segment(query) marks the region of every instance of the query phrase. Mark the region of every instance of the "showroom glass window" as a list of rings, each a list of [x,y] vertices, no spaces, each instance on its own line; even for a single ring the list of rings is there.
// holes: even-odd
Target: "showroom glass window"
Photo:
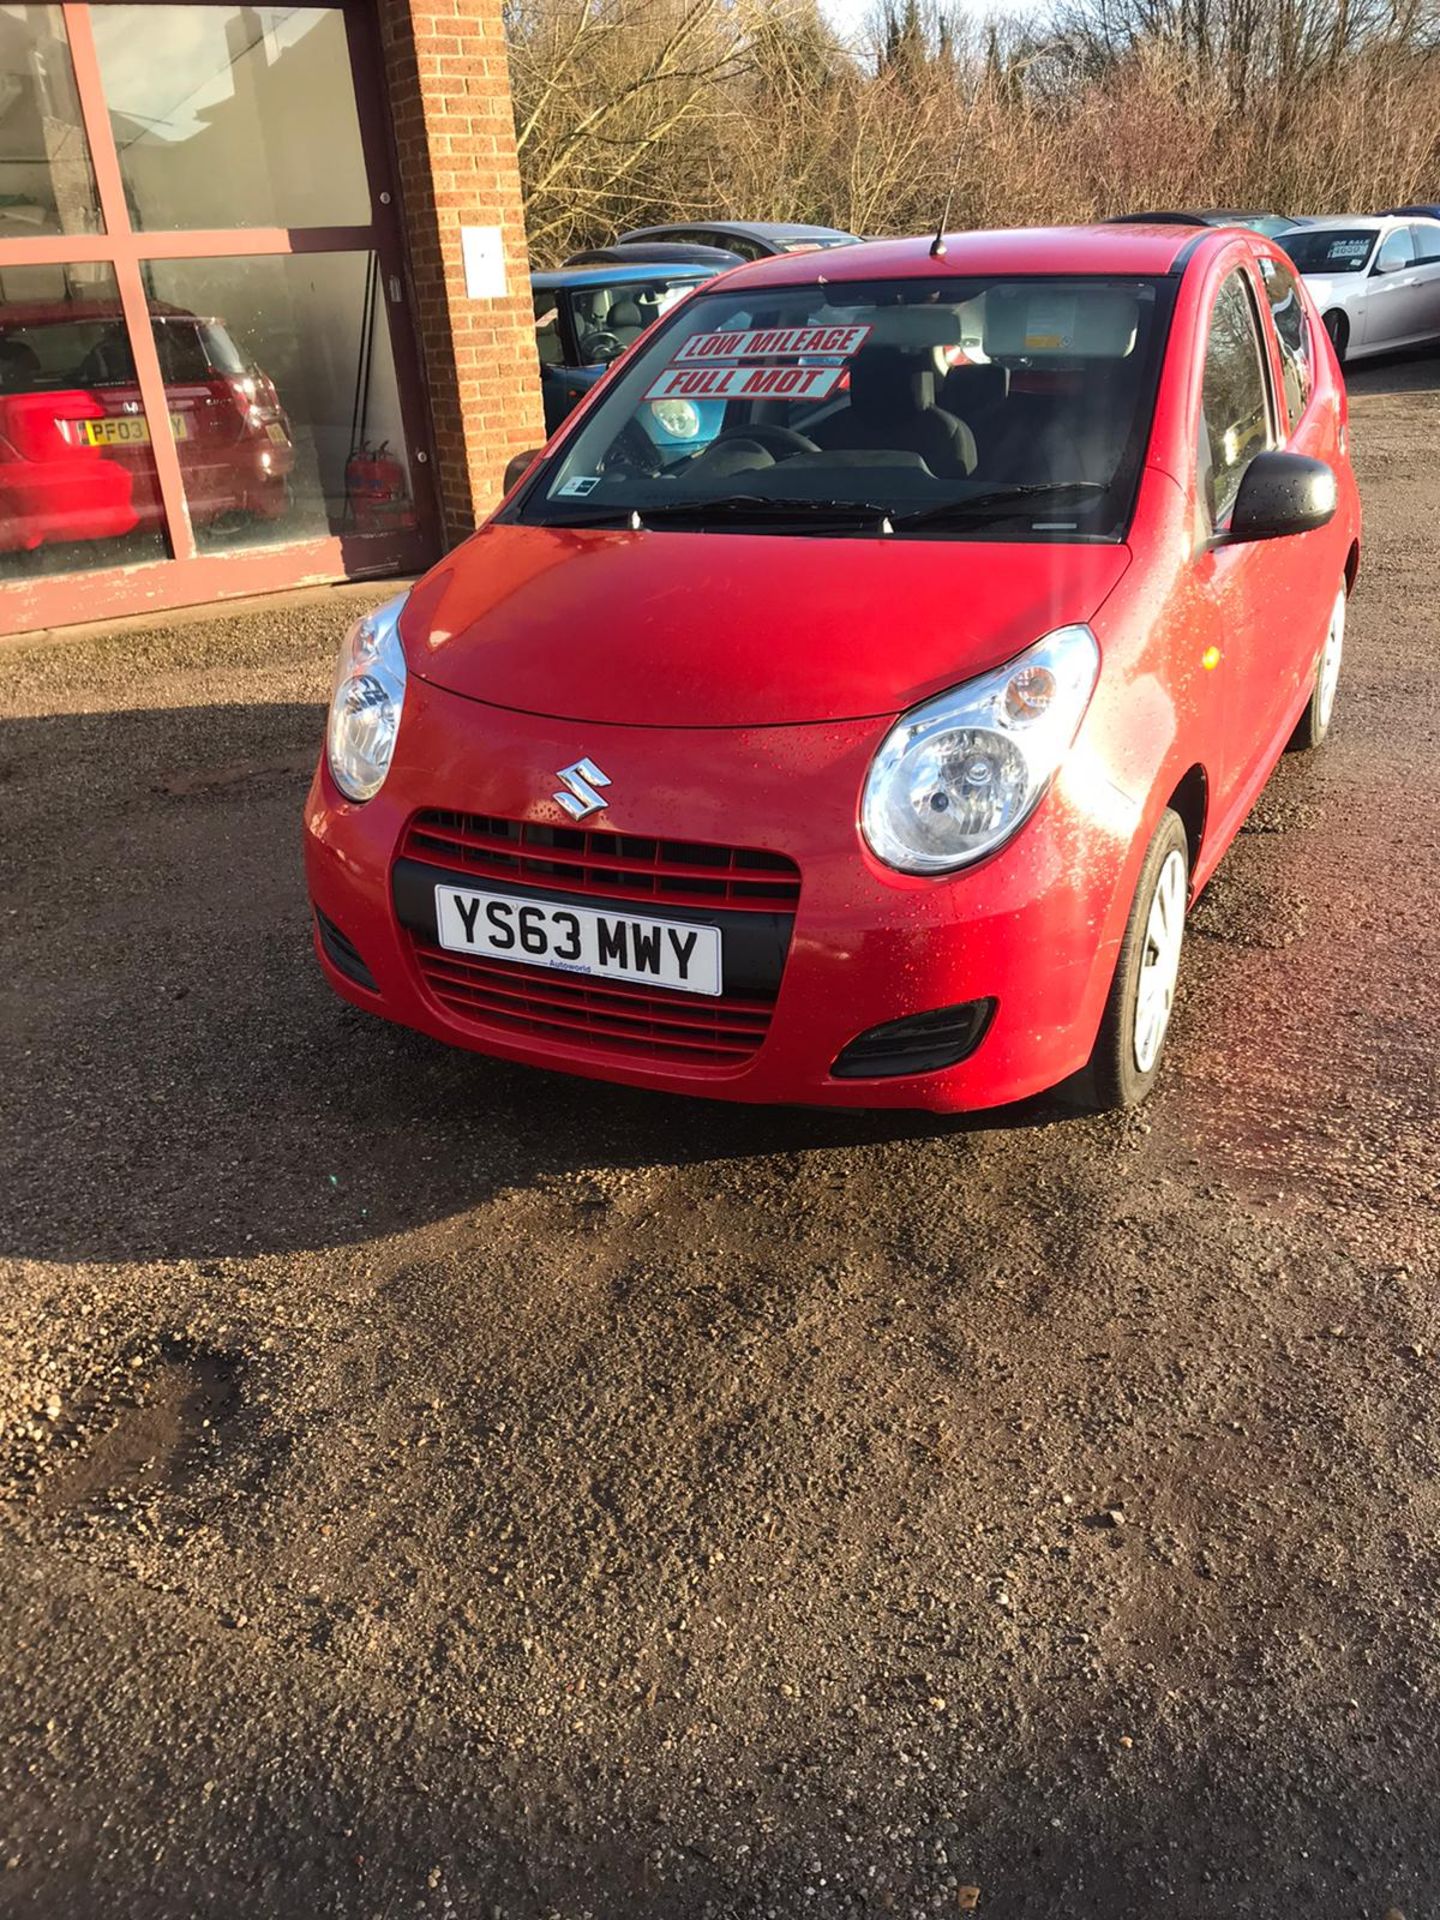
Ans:
[[[156,562],[275,556],[275,570],[255,584],[283,584],[284,553],[294,551],[296,577],[423,562],[428,496],[410,446],[418,388],[403,314],[398,230],[375,181],[386,160],[362,110],[367,84],[360,29],[340,8],[161,4],[0,7],[0,589],[12,580]]]

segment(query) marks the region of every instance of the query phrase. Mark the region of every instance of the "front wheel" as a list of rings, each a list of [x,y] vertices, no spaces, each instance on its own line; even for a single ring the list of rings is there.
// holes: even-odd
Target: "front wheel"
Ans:
[[[1176,813],[1168,809],[1161,819],[1145,856],[1122,943],[1113,983],[1090,1064],[1089,1089],[1092,1104],[1101,1111],[1133,1107],[1145,1099],[1158,1076],[1177,989],[1189,888],[1189,850],[1185,827]]]
[[[1305,751],[1320,746],[1328,734],[1331,724],[1342,661],[1346,618],[1346,593],[1342,587],[1332,610],[1311,696],[1288,744],[1291,751]]]

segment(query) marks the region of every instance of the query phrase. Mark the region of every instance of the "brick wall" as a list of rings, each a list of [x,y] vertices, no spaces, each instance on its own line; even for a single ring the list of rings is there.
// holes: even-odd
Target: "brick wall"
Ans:
[[[430,398],[437,463],[436,481],[447,547],[465,536],[498,497],[504,465],[514,453],[544,441],[522,209],[500,0],[379,0],[380,36],[397,149],[401,211],[407,242],[416,325]],[[460,228],[499,225],[503,232],[508,296],[497,300],[472,300],[465,291]]]

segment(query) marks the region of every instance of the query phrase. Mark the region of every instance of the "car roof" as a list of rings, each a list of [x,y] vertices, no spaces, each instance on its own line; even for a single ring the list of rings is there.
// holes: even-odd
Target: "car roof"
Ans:
[[[1004,273],[1027,274],[1073,274],[1166,275],[1178,270],[1195,247],[1232,245],[1238,240],[1264,246],[1263,238],[1241,229],[1188,228],[1180,225],[1102,224],[1090,226],[1018,229],[946,234],[944,255],[932,257],[933,238],[922,237],[868,242],[827,252],[785,255],[751,263],[727,276],[726,285],[790,285]]]
[[[596,285],[649,283],[659,278],[675,281],[690,281],[697,284],[714,277],[719,269],[709,265],[658,262],[567,267],[531,273],[531,288],[540,291]]]
[[[780,243],[813,239],[839,239],[854,243],[859,238],[841,229],[804,223],[735,221],[720,219],[698,218],[692,221],[677,221],[635,230],[621,238],[657,235],[670,232],[689,232],[699,230],[754,237],[761,240]]]
[[[118,299],[111,301],[60,301],[7,303],[0,315],[0,330],[27,326],[118,321],[124,318],[123,308]],[[149,303],[149,314],[154,318],[200,322],[201,316],[190,310],[152,299]],[[221,324],[212,319],[205,324]]]
[[[1306,232],[1341,228],[1379,231],[1395,223],[1394,216],[1357,214],[1353,215],[1330,215],[1313,218],[1308,224]]]

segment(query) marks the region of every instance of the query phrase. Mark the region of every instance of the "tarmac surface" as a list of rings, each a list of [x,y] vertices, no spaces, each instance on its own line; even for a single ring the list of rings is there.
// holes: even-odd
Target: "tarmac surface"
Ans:
[[[1151,1105],[1130,1117],[1067,1118],[1041,1107],[976,1123],[749,1111],[622,1092],[455,1054],[343,1008],[311,960],[298,817],[338,633],[356,596],[92,639],[0,647],[0,1910],[65,1920],[458,1916],[460,1920],[826,1920],[849,1914],[1420,1920],[1440,1914],[1440,1082],[1439,357],[1358,371],[1352,420],[1369,533],[1331,742],[1283,764],[1193,919],[1168,1067]]]

